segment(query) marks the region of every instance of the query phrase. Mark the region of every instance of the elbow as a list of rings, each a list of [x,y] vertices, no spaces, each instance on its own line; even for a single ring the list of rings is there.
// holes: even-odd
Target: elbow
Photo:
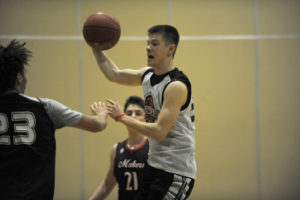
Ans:
[[[165,137],[158,137],[154,139],[158,142],[162,142],[163,141]]]
[[[105,73],[105,77],[106,77],[108,81],[112,82],[116,82],[116,78],[112,75],[106,75]]]
[[[107,125],[107,123],[98,123],[98,124],[94,126],[94,128],[90,131],[94,132],[94,133],[103,131],[106,127]]]
[[[153,130],[152,134],[150,135],[149,135],[150,137],[158,142],[162,142],[165,138],[167,135],[169,131],[170,130],[166,128],[158,125],[157,128],[158,129]],[[152,138],[151,136],[152,135]]]
[[[109,77],[106,78],[111,82],[116,83],[119,83],[119,77],[117,72],[112,73]]]
[[[158,142],[162,142],[165,138],[167,135],[167,133],[162,133],[158,135],[156,135],[158,136],[152,139],[154,139]]]
[[[101,123],[98,128],[97,132],[103,131],[106,127],[107,125],[107,123]]]
[[[107,72],[103,71],[104,76],[106,77],[108,81],[113,82],[118,82],[119,74],[119,70],[115,69],[111,69],[111,71]]]

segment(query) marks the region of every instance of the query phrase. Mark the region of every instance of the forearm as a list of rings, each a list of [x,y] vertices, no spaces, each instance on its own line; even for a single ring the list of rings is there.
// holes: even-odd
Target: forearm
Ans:
[[[133,118],[126,115],[124,115],[117,121],[119,121],[131,129],[132,129],[140,133],[141,134],[153,139],[157,141],[162,141],[166,136],[169,130],[167,128],[160,125],[158,124],[160,123],[149,123],[143,122],[133,119]]]
[[[87,115],[83,115],[79,122],[74,127],[82,129],[87,131],[94,132],[102,131],[106,126],[107,124],[107,116],[104,114],[100,114],[98,115],[93,115],[91,116]]]
[[[96,59],[98,65],[100,69],[106,77],[108,80],[116,82],[117,81],[117,77],[116,75],[119,69],[118,68],[114,62],[107,56],[106,55],[103,51],[99,51],[95,49],[93,49],[93,52]]]
[[[120,69],[103,51],[99,51],[93,48],[93,52],[96,59],[99,67],[108,80],[124,85],[130,85],[132,86],[141,85],[141,79],[142,75],[148,68],[145,67],[138,70],[132,69]]]
[[[106,198],[111,192],[114,186],[113,184],[108,184],[107,182],[103,181],[99,186],[94,193],[89,199],[90,200],[102,200]]]
[[[95,122],[94,123],[97,128],[97,131],[101,131],[105,129],[107,125],[107,115],[103,114],[97,114],[99,115],[91,116],[92,117],[93,117]]]

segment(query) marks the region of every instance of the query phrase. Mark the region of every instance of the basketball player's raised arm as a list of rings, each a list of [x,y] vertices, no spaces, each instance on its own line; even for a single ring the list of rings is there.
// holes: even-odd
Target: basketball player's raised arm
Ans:
[[[137,70],[131,69],[119,69],[117,65],[102,51],[95,48],[93,48],[93,52],[96,59],[98,65],[100,69],[106,77],[109,80],[120,84],[136,86],[134,85],[141,85],[141,78],[143,74],[150,67],[145,67]]]

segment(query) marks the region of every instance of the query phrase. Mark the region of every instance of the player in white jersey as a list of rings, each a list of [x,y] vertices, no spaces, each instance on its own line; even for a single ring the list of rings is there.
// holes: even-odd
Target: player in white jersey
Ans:
[[[190,194],[193,187],[196,174],[196,165],[194,155],[195,150],[194,135],[194,108],[191,91],[191,85],[187,77],[173,65],[173,60],[179,41],[179,33],[173,26],[167,25],[157,25],[152,27],[148,30],[147,51],[147,64],[149,65],[138,70],[128,69],[121,69],[103,52],[94,47],[93,50],[95,57],[101,70],[110,81],[128,85],[142,85],[144,91],[146,118],[147,122],[140,122],[129,117],[124,114],[119,104],[112,100],[108,100],[108,104],[109,115],[129,128],[139,132],[149,138],[149,154],[148,161],[149,167],[142,181],[137,199],[187,199]]]

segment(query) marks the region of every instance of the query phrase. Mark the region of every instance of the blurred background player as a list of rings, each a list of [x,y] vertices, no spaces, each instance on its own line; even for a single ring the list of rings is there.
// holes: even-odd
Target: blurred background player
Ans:
[[[110,193],[116,184],[118,184],[118,200],[134,200],[139,186],[141,182],[141,178],[147,162],[148,154],[149,147],[148,140],[145,136],[141,135],[134,130],[127,127],[128,131],[128,138],[122,142],[114,145],[110,157],[110,165],[109,169],[105,178],[95,191],[90,200],[102,200],[106,198]],[[137,96],[130,96],[126,101],[124,108],[124,113],[128,116],[140,121],[145,122],[144,100]]]
[[[55,140],[55,130],[67,126],[71,126],[88,131],[95,132],[102,131],[106,126],[108,114],[103,102],[95,102],[90,106],[93,111],[93,115],[86,115],[73,110],[54,100],[45,98],[35,98],[24,95],[27,81],[26,74],[26,66],[32,54],[29,50],[25,48],[25,43],[21,43],[15,40],[9,43],[7,47],[0,45],[0,164],[0,200],[39,200],[52,200],[54,192],[55,162],[56,141]]]
[[[191,84],[187,76],[181,71],[173,65],[173,60],[179,41],[179,33],[175,27],[168,25],[156,25],[148,29],[147,51],[147,66],[137,70],[133,69],[121,69],[102,51],[93,46],[94,55],[100,69],[109,80],[118,83],[126,85],[142,85],[144,94],[145,101],[146,123],[134,119],[124,114],[119,104],[109,99],[108,111],[110,116],[130,128],[148,137],[149,141],[148,167],[144,176],[136,199],[187,199],[192,190],[196,176],[195,147],[194,130],[195,132],[194,106],[193,102]]]

